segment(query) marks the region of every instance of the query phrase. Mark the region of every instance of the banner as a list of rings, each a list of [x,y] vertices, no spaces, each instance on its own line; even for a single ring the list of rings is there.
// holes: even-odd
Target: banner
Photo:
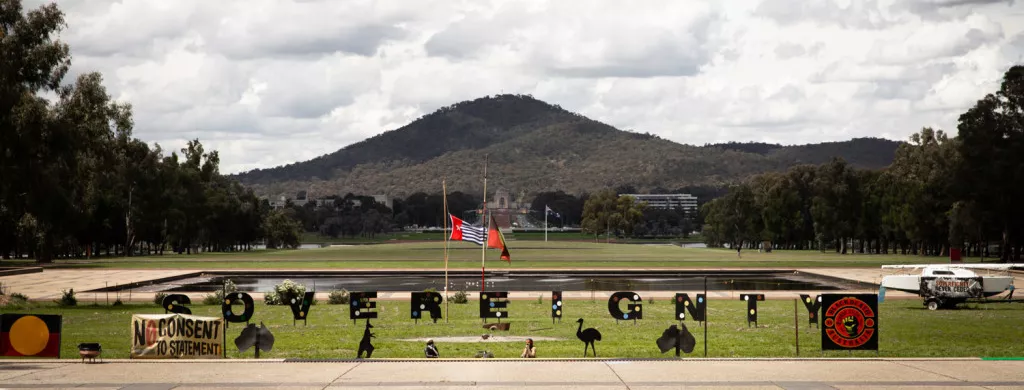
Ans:
[[[962,298],[983,298],[983,277],[978,277],[921,277],[920,288],[920,295],[927,297]]]
[[[878,310],[878,294],[822,294],[822,307],[824,311],[821,332],[821,340],[822,350],[878,350],[879,323]]]
[[[224,318],[214,317],[204,317],[180,314],[133,315],[131,327],[133,336],[130,358],[221,358],[224,352],[223,345],[225,326]]]

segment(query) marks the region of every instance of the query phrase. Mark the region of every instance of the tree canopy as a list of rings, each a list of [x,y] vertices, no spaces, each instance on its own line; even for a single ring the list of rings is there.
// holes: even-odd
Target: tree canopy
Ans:
[[[1024,164],[1024,66],[1013,66],[1005,73],[1000,90],[981,99],[959,118],[957,137],[950,138],[944,131],[925,128],[910,137],[908,143],[900,145],[890,166],[880,170],[857,170],[839,158],[818,166],[794,166],[784,173],[761,174],[733,188],[727,195],[703,205],[702,212],[705,220],[704,237],[709,246],[742,245],[754,248],[768,240],[770,248],[831,248],[845,254],[854,243],[856,252],[886,253],[893,251],[926,255],[947,255],[950,248],[967,249],[969,253],[983,256],[989,253],[989,242],[997,242],[1001,261],[1020,261],[1024,238]]]

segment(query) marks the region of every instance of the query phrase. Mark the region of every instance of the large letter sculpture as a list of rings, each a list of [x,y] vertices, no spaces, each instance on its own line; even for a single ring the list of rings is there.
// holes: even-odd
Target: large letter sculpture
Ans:
[[[804,294],[800,294],[801,300],[804,304],[808,312],[809,318],[809,323],[815,325],[817,328],[819,325],[818,318],[817,314],[821,306],[822,299],[820,295],[814,298],[809,295]]]
[[[617,320],[629,320],[631,319],[635,321],[643,318],[642,315],[642,298],[637,294],[633,292],[616,292],[609,297],[608,304],[608,308],[610,315]],[[628,312],[624,312],[620,309],[619,302],[624,299],[631,301],[627,306]]]
[[[821,340],[822,350],[878,350],[878,329],[879,331],[878,294],[822,294],[823,322],[821,328]]]
[[[265,352],[271,352],[275,339],[273,335],[265,326],[261,320],[259,329],[253,324],[249,324],[244,328],[239,336],[235,338],[234,342],[240,353],[243,353],[250,348],[254,346],[255,358],[259,359],[259,353],[261,350]]]
[[[500,318],[508,318],[507,306],[509,302],[507,298],[508,292],[488,292],[486,291],[481,293],[479,301],[480,319],[493,318],[498,318],[500,323]]]
[[[556,317],[560,323],[562,316],[562,308],[563,304],[562,295],[562,291],[552,291],[551,302],[551,311],[552,323],[554,324]]]
[[[677,320],[682,321],[686,318],[687,310],[694,320],[699,322],[703,322],[705,313],[706,301],[704,294],[697,294],[697,299],[696,304],[692,301],[686,293],[677,293],[675,296],[675,312]]]
[[[182,294],[171,294],[164,297],[161,304],[165,310],[165,315],[169,312],[181,314],[191,315],[192,313],[190,309],[184,305],[191,304],[190,298],[186,295]]]
[[[754,324],[754,328],[758,326],[757,322],[758,318],[757,301],[764,301],[764,294],[741,294],[740,299],[747,302],[747,316],[748,328],[751,322],[755,323]]]
[[[310,306],[314,298],[315,293],[311,291],[307,291],[302,298],[294,297],[289,302],[293,315],[293,327],[297,320],[303,320],[306,326]]]
[[[364,318],[368,319],[373,318],[378,318],[378,314],[376,310],[376,303],[372,300],[378,296],[376,291],[370,292],[350,292],[350,318],[355,324],[355,320]]]
[[[421,318],[424,312],[429,312],[431,317],[435,323],[442,318],[441,309],[442,295],[437,292],[412,292],[410,302],[410,312],[411,318],[417,321]]]
[[[254,302],[252,298],[249,294],[242,292],[228,293],[222,306],[222,311],[224,315],[224,319],[229,322],[244,322],[248,323],[254,313]],[[240,300],[244,306],[241,316],[233,312],[232,305]]]

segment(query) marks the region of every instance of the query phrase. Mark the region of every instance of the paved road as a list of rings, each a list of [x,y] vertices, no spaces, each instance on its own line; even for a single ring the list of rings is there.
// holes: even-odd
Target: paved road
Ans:
[[[938,389],[1024,389],[1024,361],[984,361],[976,359],[931,360],[927,359],[717,359],[670,361],[662,360],[450,360],[432,361],[409,359],[391,361],[285,362],[281,360],[181,361],[147,361],[109,360],[101,364],[83,364],[76,362],[48,360],[0,360],[0,388],[179,389],[217,388],[229,389],[280,388],[367,388],[410,389],[473,388],[536,389],[670,389],[687,388],[727,389]]]

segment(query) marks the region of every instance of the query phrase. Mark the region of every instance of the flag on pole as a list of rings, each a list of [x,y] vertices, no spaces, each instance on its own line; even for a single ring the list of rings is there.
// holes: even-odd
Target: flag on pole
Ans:
[[[553,214],[558,218],[560,218],[560,214],[556,212],[554,212],[551,208],[546,205],[545,206],[546,211],[544,212]]]
[[[499,229],[493,215],[491,215],[489,223],[488,245],[488,248],[501,249],[501,253],[500,258],[510,263],[510,255],[503,235]]]
[[[450,214],[448,214],[452,222],[452,231],[449,240],[453,241],[458,240],[472,242],[478,245],[483,245],[483,243],[485,232],[483,227],[476,227],[464,223],[464,221]]]

